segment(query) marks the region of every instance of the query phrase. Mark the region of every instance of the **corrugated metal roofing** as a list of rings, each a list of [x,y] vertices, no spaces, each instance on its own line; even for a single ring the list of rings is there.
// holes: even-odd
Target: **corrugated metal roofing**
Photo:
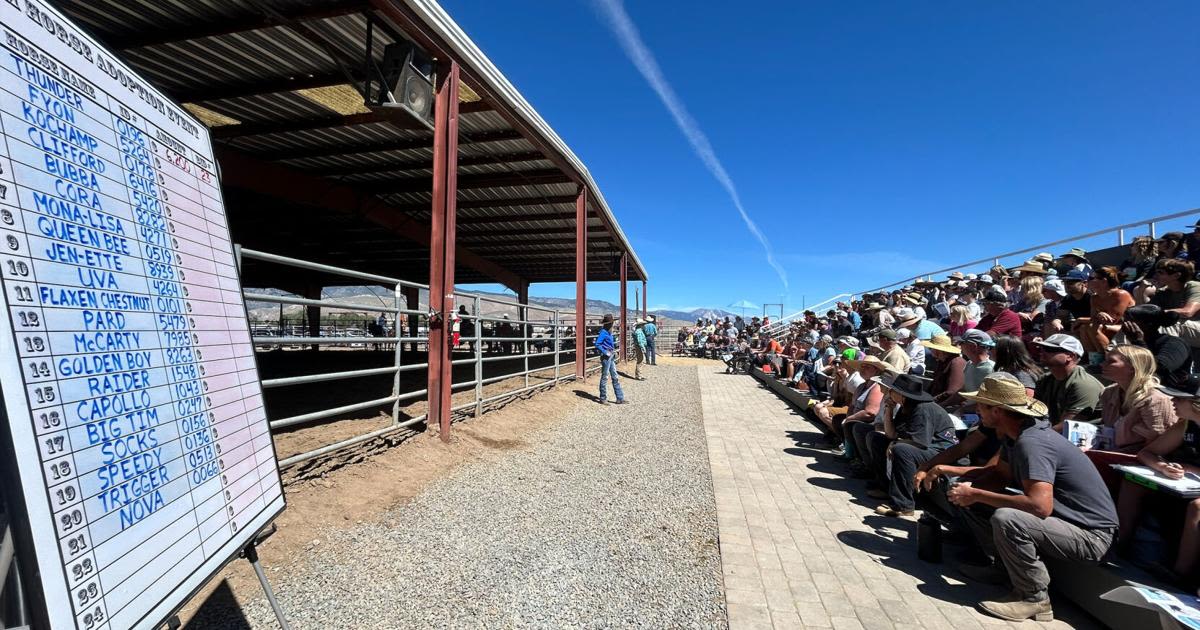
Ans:
[[[589,250],[603,255],[590,263],[590,279],[616,280],[609,253],[625,249],[631,254],[631,279],[646,276],[586,168],[439,6],[428,0],[57,0],[59,6],[166,93],[182,101],[195,103],[240,124],[214,127],[214,142],[253,160],[275,164],[377,195],[399,214],[428,223],[431,192],[420,188],[432,175],[432,132],[414,120],[386,118],[320,102],[293,90],[358,81],[370,15],[380,25],[373,30],[376,59],[391,40],[388,28],[430,45],[459,62],[468,81],[461,94],[470,101],[480,95],[485,101],[463,103],[459,121],[459,238],[462,248],[477,244],[481,253],[521,278],[573,281],[574,250],[563,244],[574,236],[574,199],[579,181],[590,188]],[[235,239],[255,249],[309,248],[295,255],[339,265],[362,261],[367,251],[368,270],[397,276],[396,261],[404,261],[405,275],[423,281],[428,261],[421,261],[422,246],[350,212],[337,213],[320,207],[321,198],[304,208],[251,192],[226,195]],[[460,260],[457,273],[462,282],[492,280],[476,270],[464,268]]]

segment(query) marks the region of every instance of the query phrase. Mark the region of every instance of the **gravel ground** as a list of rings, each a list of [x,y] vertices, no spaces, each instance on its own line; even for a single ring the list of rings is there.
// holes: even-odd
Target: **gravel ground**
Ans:
[[[603,406],[584,399],[562,421],[524,441],[531,445],[465,465],[408,504],[388,512],[379,522],[313,534],[321,540],[303,561],[269,575],[294,628],[516,627],[593,628],[616,627],[726,627],[715,508],[696,373],[696,367],[660,365],[644,369],[649,378],[643,382],[623,381],[632,404]],[[274,619],[261,595],[248,600],[243,611],[252,628],[274,628]],[[194,619],[191,627],[231,626],[215,609]]]

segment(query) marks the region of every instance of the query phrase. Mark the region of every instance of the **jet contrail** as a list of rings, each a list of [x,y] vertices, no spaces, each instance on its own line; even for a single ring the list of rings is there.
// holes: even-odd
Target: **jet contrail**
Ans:
[[[602,9],[613,31],[625,52],[665,105],[698,156],[710,172],[725,189],[750,232],[759,240],[765,251],[767,262],[773,267],[786,289],[788,285],[786,272],[776,259],[770,242],[746,212],[733,181],[719,160],[710,142],[683,104],[665,78],[653,54],[648,50],[624,8],[621,0],[595,0],[598,7]]]

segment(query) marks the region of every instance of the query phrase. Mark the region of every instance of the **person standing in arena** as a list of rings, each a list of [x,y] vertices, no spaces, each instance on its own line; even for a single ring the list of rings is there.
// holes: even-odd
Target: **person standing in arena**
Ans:
[[[658,333],[657,327],[655,323],[656,319],[654,315],[647,315],[647,322],[644,328],[645,335],[647,340],[647,365],[656,365],[656,356],[655,340]]]
[[[605,314],[601,321],[601,328],[595,342],[595,347],[599,353],[601,362],[601,368],[599,388],[599,400],[601,404],[607,404],[607,381],[611,377],[616,398],[616,404],[622,404],[626,402],[619,380],[616,367],[616,343],[611,331],[615,320],[611,314]]]
[[[639,380],[644,380],[640,372],[641,366],[647,355],[647,338],[645,331],[646,321],[639,317],[635,323],[634,333],[635,367],[634,379]]]

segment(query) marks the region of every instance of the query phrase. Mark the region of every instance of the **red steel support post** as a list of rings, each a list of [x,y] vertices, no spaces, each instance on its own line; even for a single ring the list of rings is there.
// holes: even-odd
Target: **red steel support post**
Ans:
[[[628,334],[627,309],[627,255],[623,252],[620,259],[620,270],[619,274],[620,282],[620,336],[619,341],[620,349],[619,354],[621,363],[628,359],[628,342],[630,338]]]
[[[427,423],[437,423],[442,441],[448,441],[450,432],[452,368],[451,322],[454,316],[455,258],[458,131],[459,66],[452,61],[436,93],[433,158],[432,211],[430,250],[430,308],[434,315],[429,319],[428,368],[428,408]]]
[[[587,229],[588,225],[587,204],[587,190],[584,186],[577,195],[575,220],[576,224],[576,274],[575,278],[576,288],[575,355],[575,372],[577,379],[583,379],[586,374],[586,350],[589,346],[586,317],[587,299]]]

